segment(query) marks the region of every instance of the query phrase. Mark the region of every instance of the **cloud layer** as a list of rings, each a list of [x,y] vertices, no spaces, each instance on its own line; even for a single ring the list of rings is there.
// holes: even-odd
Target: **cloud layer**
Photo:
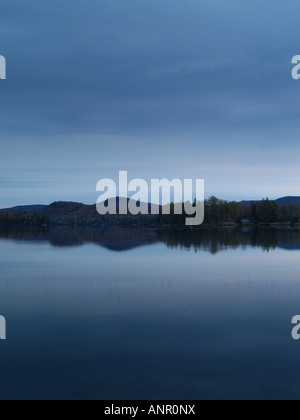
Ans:
[[[218,0],[100,0],[72,1],[2,0],[0,22],[0,53],[7,58],[7,81],[0,81],[1,109],[0,206],[29,203],[47,203],[60,199],[94,202],[97,197],[95,187],[99,177],[117,177],[119,170],[128,170],[132,177],[206,177],[207,195],[215,194],[225,198],[260,198],[264,196],[276,197],[287,194],[300,195],[299,181],[300,171],[297,159],[300,150],[299,139],[300,84],[291,78],[291,58],[300,52],[298,33],[299,2],[292,0],[281,2],[272,0],[229,0],[225,2]]]

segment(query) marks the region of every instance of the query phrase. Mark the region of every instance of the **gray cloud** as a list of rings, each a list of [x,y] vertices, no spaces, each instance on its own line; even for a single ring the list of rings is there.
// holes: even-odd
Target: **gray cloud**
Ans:
[[[1,195],[0,206],[19,201],[17,186],[23,178],[22,189],[27,202],[51,201],[55,196],[94,201],[93,189],[98,177],[120,169],[143,171],[146,162],[156,173],[173,174],[175,161],[179,177],[190,171],[201,177],[207,174],[208,193],[229,197],[252,195],[257,188],[257,196],[267,195],[269,190],[275,195],[271,176],[262,179],[259,186],[252,170],[260,160],[274,170],[274,177],[299,155],[298,132],[299,128],[300,84],[291,79],[291,57],[299,52],[298,31],[299,2],[292,0],[285,2],[266,0],[239,1],[203,0],[144,0],[30,1],[2,0],[0,22],[0,54],[6,55],[8,80],[0,84],[1,104],[1,174],[0,181]],[[277,190],[279,196],[287,191],[299,194],[297,173],[295,169],[295,175]],[[243,161],[250,175],[239,181],[239,165]],[[37,184],[42,178],[45,184],[43,189]],[[205,164],[209,164],[210,170],[201,171]],[[227,178],[231,181],[225,187],[223,180]],[[246,182],[249,186],[249,193],[243,188]],[[143,165],[139,165],[142,156]]]

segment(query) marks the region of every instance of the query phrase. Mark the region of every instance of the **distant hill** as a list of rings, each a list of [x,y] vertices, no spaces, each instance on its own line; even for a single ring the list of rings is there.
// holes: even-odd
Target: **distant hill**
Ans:
[[[97,211],[96,205],[86,205],[81,203],[69,202],[55,202],[46,207],[37,210],[36,213],[44,216],[48,216],[52,225],[91,225],[96,226],[121,225],[132,225],[150,223],[154,222],[155,216],[151,216],[151,204],[145,203],[148,208],[149,216],[132,216],[129,214],[123,215],[119,215],[119,209],[121,204],[127,207],[129,199],[125,198],[116,198],[117,207],[117,215],[115,216],[108,214],[104,216],[100,216]],[[157,206],[158,210],[160,210],[161,206]]]
[[[279,205],[300,205],[300,197],[286,196],[288,197],[279,198],[281,199],[276,200],[276,203]]]
[[[286,197],[280,198],[276,200],[277,205],[281,206],[288,205],[300,205],[300,197],[294,196],[288,196]],[[246,206],[247,208],[251,206],[252,203],[258,203],[261,201],[259,200],[250,200],[248,201],[241,201],[240,204],[242,204]]]
[[[21,213],[25,212],[32,213],[40,210],[47,207],[46,205],[30,205],[26,206],[17,206],[12,208],[0,209],[0,214],[3,214],[7,212],[16,213]]]
[[[69,202],[55,202],[47,206],[35,210],[40,214],[45,215],[49,217],[57,217],[61,216],[68,217],[76,215],[85,215],[96,212],[95,204],[94,206],[85,205],[81,203]]]
[[[65,217],[80,216],[92,217],[99,216],[98,211],[97,213],[96,205],[86,205],[81,203],[71,202],[55,202],[47,206],[41,208],[36,210],[40,214],[45,215],[49,217],[57,217],[61,216]],[[121,204],[127,207],[129,199],[125,198],[121,198],[117,197],[116,200],[117,213],[119,213],[119,209]],[[151,204],[147,203],[149,214],[151,210]],[[161,209],[161,206],[157,206],[158,209]]]

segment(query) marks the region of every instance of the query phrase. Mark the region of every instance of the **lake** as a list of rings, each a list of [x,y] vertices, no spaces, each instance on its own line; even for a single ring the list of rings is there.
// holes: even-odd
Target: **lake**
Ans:
[[[293,229],[243,229],[181,231],[177,230],[130,230],[56,229],[49,232],[11,231],[0,232],[0,315],[5,316],[7,324],[7,341],[0,341],[0,399],[99,399],[103,400],[152,399],[166,400],[235,399],[298,399],[300,395],[300,342],[291,340],[292,316],[300,314],[300,231]]]

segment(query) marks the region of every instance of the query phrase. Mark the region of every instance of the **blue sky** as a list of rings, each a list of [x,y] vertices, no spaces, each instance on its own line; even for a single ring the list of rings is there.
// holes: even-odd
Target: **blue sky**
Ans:
[[[97,199],[96,184],[100,178],[117,178],[119,170],[128,170],[129,177],[156,178],[206,178],[206,196],[215,195],[227,199],[257,199],[268,196],[274,198],[286,195],[300,195],[300,141],[300,82],[291,79],[292,57],[300,52],[300,1],[256,0],[100,0],[44,0],[2,0],[0,20],[0,53],[7,59],[7,81],[0,80],[0,139],[1,143],[0,166],[0,207],[65,200],[95,203]]]

